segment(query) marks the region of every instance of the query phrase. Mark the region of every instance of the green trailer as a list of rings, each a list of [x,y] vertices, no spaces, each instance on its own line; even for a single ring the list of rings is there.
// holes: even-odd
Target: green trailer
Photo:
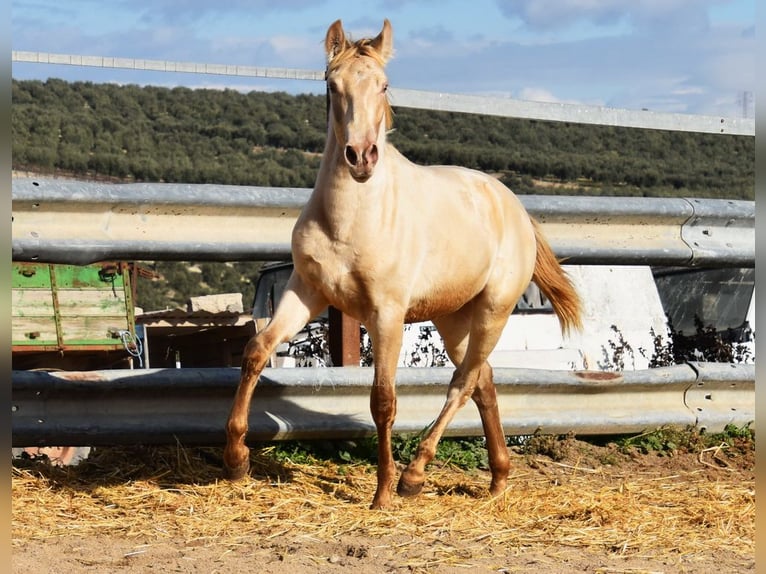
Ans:
[[[14,368],[77,369],[129,368],[137,354],[133,297],[129,267],[126,263],[104,263],[82,266],[20,262],[13,262],[12,268],[12,351]]]

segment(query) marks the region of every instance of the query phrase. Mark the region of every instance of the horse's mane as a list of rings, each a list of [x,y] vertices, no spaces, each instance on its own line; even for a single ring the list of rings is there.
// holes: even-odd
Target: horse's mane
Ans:
[[[364,38],[353,42],[346,41],[344,47],[336,54],[328,62],[325,74],[325,78],[343,63],[353,58],[364,57],[368,57],[372,59],[381,67],[385,67],[387,60],[372,45],[373,38]],[[386,130],[391,129],[393,122],[393,110],[386,95]],[[327,95],[327,105],[329,114],[329,89]]]

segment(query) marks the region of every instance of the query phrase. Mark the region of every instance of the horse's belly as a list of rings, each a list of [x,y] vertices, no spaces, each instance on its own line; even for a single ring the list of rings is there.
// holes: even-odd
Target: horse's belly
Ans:
[[[405,322],[409,323],[430,320],[436,317],[447,315],[461,308],[481,291],[483,285],[475,284],[462,284],[447,281],[422,294],[417,294],[411,298],[405,317]]]

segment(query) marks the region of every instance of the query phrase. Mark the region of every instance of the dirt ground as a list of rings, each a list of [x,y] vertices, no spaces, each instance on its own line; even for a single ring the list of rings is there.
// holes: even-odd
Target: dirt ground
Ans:
[[[543,550],[490,549],[487,556],[476,556],[456,564],[408,565],[408,557],[397,550],[395,540],[382,540],[351,536],[337,541],[294,540],[287,544],[278,542],[258,543],[224,551],[217,547],[190,545],[181,539],[149,544],[133,544],[122,537],[82,537],[67,537],[51,543],[35,544],[13,555],[12,571],[20,573],[53,574],[83,572],[98,574],[136,574],[144,572],[214,574],[250,572],[268,574],[310,574],[351,572],[361,574],[412,572],[435,572],[447,574],[488,573],[510,574],[515,573],[561,574],[570,573],[619,574],[663,574],[680,573],[715,574],[756,572],[753,561],[726,551],[687,559],[674,556],[660,557],[630,557],[565,548],[551,548]]]
[[[250,479],[234,484],[218,480],[219,464],[215,450],[141,448],[129,449],[99,449],[77,467],[59,468],[40,462],[16,461],[13,476],[13,573],[49,573],[136,574],[146,572],[214,573],[255,572],[270,574],[441,572],[552,573],[636,574],[673,573],[720,574],[754,572],[754,445],[725,445],[696,452],[652,453],[618,450],[615,445],[595,446],[567,437],[533,453],[515,452],[507,493],[493,500],[487,498],[487,474],[438,465],[431,469],[423,494],[413,499],[398,499],[394,508],[383,512],[367,510],[374,488],[374,467],[323,462],[312,465],[275,464],[267,451],[255,457]]]

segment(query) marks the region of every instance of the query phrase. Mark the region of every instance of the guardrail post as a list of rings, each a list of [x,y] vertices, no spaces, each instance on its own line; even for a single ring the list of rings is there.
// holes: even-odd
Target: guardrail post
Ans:
[[[330,353],[333,366],[359,366],[360,362],[360,342],[359,338],[360,328],[360,323],[354,319],[344,314],[334,307],[329,307],[328,311],[329,323],[329,329],[328,340]]]
[[[742,420],[755,421],[754,399],[755,389],[755,378],[754,365],[745,365],[705,362],[689,362],[689,366],[697,373],[697,380],[685,393],[685,403],[696,417],[696,426],[702,430],[725,428],[729,424],[740,425]]]

